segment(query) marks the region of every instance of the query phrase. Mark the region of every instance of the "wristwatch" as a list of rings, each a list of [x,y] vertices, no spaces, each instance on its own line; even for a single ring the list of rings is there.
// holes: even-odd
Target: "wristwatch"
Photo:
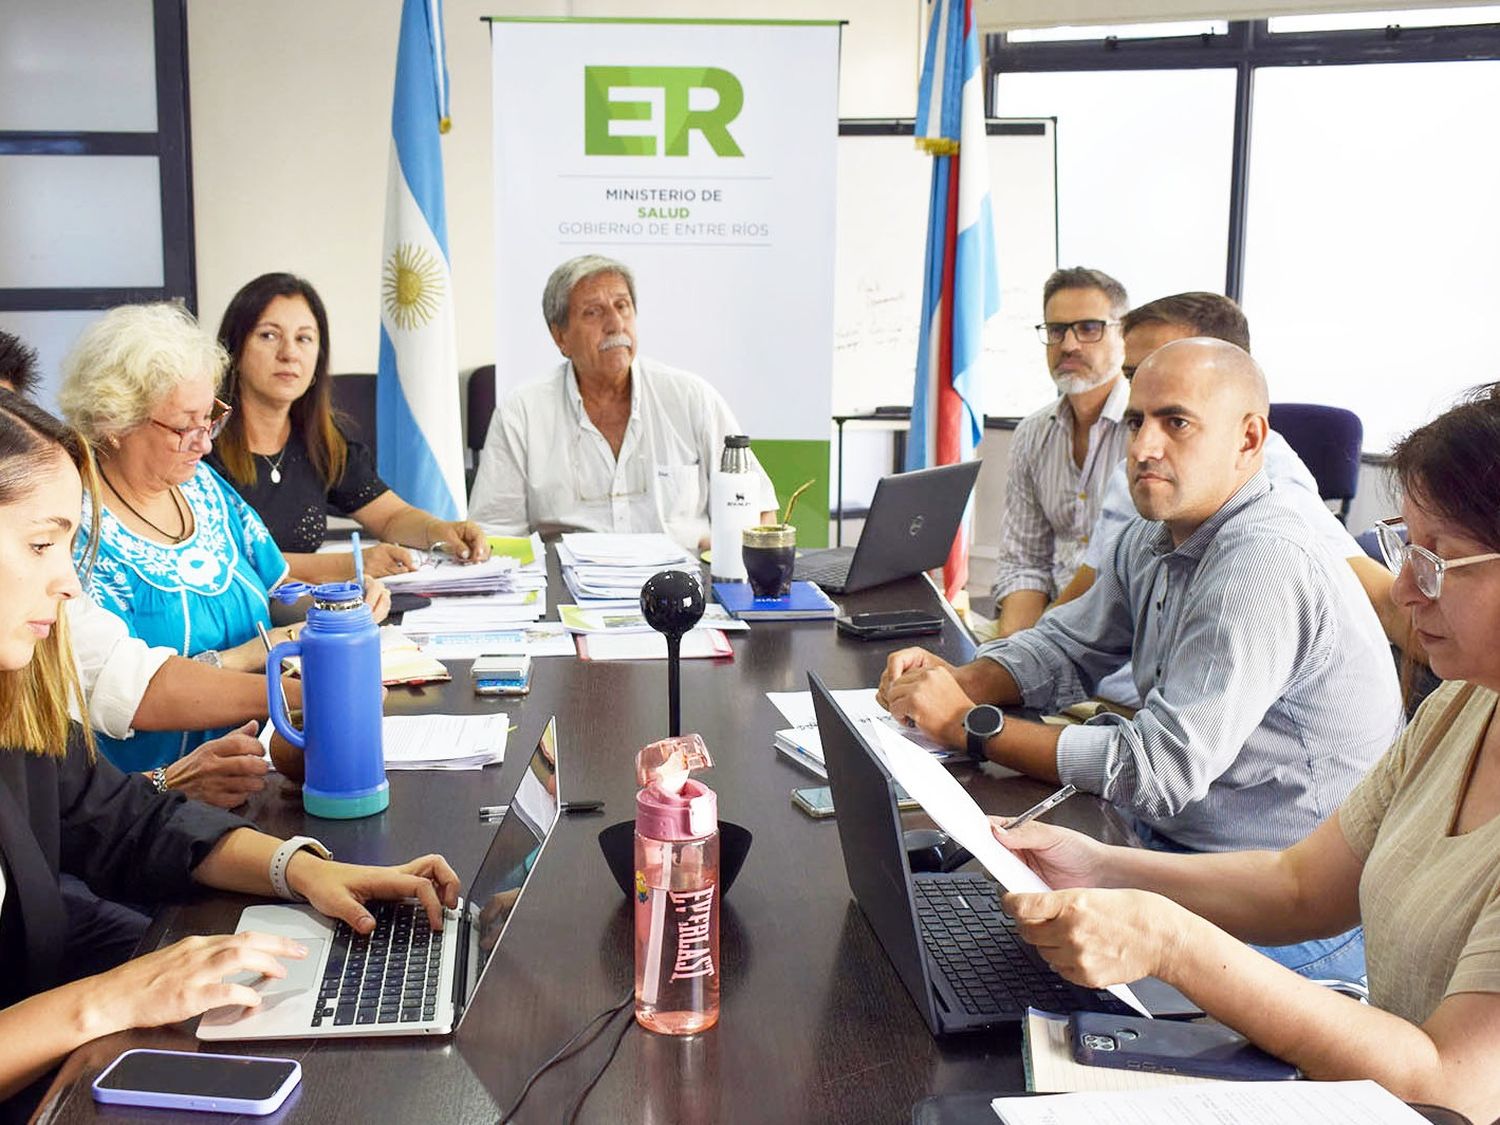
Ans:
[[[969,709],[963,719],[963,727],[966,737],[966,747],[969,757],[977,763],[987,760],[985,749],[988,741],[1003,729],[1005,718],[1004,714],[999,707],[989,704],[980,704]]]
[[[297,852],[306,849],[325,860],[331,859],[331,851],[318,840],[307,836],[296,836],[283,842],[272,856],[269,867],[269,879],[276,894],[284,900],[297,902],[306,901],[304,897],[291,889],[286,880],[286,872],[290,862]]]

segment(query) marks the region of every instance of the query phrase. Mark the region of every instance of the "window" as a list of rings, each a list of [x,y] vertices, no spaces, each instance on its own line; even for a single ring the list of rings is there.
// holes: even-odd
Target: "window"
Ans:
[[[1235,85],[1233,70],[1001,73],[995,82],[995,113],[1005,117],[1055,117],[1057,121],[1059,264],[1097,267],[1118,278],[1139,301],[1185,288],[1218,289],[1224,282]],[[1171,142],[1173,159],[1162,160],[1160,147]]]
[[[81,331],[105,309],[127,302],[177,299],[193,307],[195,291],[182,0],[8,0],[0,9],[0,200],[0,329],[16,334],[39,352],[43,382],[39,400],[54,409],[59,361]]]
[[[1230,22],[1224,34],[1163,36],[1160,25],[1142,25],[1144,35],[1050,40],[992,34],[986,42],[995,111],[1058,116],[1061,258],[1116,269],[1136,301],[1197,287],[1227,293],[1245,304],[1257,356],[1266,365],[1275,400],[1321,402],[1356,409],[1365,423],[1365,451],[1383,453],[1396,436],[1430,419],[1464,390],[1500,375],[1483,350],[1447,326],[1489,324],[1496,298],[1490,263],[1500,256],[1500,224],[1491,219],[1500,184],[1500,160],[1482,140],[1491,132],[1489,108],[1500,103],[1500,5],[1459,9],[1396,10]],[[1147,155],[1167,137],[1170,155],[1154,180]],[[1099,174],[1079,152],[1108,155],[1111,174]],[[1109,124],[1124,140],[1114,148]]]
[[[1500,190],[1500,155],[1493,146],[1473,143],[1489,129],[1489,108],[1500,103],[1500,62],[1270,69],[1257,76],[1249,200],[1244,304],[1252,326],[1255,350],[1272,384],[1273,399],[1322,402],[1356,409],[1365,425],[1365,449],[1383,452],[1400,435],[1438,413],[1468,386],[1500,377],[1481,328],[1495,321],[1494,261],[1500,260],[1500,225],[1491,218]]]

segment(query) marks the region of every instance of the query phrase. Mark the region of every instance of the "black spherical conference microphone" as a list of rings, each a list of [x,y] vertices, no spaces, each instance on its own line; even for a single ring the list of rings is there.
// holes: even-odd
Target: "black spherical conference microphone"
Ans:
[[[651,627],[666,637],[668,652],[670,737],[680,735],[680,642],[683,635],[694,627],[703,615],[705,604],[703,588],[698,578],[690,572],[679,570],[664,570],[650,577],[641,587],[640,602],[642,614]]]

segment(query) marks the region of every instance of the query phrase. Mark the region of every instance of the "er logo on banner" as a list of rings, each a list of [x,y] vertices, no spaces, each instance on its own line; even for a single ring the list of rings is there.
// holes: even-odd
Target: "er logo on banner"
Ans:
[[[584,67],[585,154],[601,156],[688,156],[690,133],[697,132],[718,157],[739,157],[744,155],[728,128],[743,108],[743,86],[733,74],[721,68],[608,66]]]

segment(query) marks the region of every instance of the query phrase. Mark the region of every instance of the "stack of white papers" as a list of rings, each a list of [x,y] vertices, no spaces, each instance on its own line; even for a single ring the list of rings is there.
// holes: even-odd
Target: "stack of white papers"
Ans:
[[[909,728],[895,720],[876,700],[877,688],[832,691],[832,696],[847,716],[856,723],[878,725],[910,744],[925,750],[941,761],[953,757],[958,753],[913,728]],[[794,746],[801,756],[823,765],[823,753],[810,692],[768,692],[767,697],[790,724],[790,728],[776,732],[777,745]],[[876,736],[868,729],[866,733],[873,743]]]
[[[641,586],[653,575],[664,569],[681,569],[699,577],[699,565],[686,550],[666,535],[658,533],[637,534],[567,533],[562,536],[557,548],[565,582],[577,602],[623,606],[638,604]]]
[[[545,614],[547,606],[545,589],[524,592],[435,597],[430,606],[408,611],[403,617],[403,628],[409,633],[427,633],[447,631],[482,631],[514,627],[537,620]]]
[[[416,570],[386,576],[381,580],[392,590],[427,596],[461,594],[483,594],[512,591],[517,564],[513,558],[498,556],[476,563],[465,563],[445,554],[419,551],[412,551],[416,564]]]
[[[647,623],[638,606],[604,607],[572,605],[565,604],[557,606],[560,623],[573,633],[608,633],[653,632],[652,627]],[[694,629],[716,629],[722,631],[749,631],[749,624],[734,617],[721,605],[709,602]]]
[[[559,622],[533,622],[508,628],[474,629],[455,627],[429,632],[408,632],[408,636],[419,644],[424,652],[440,660],[471,660],[486,654],[525,654],[532,657],[575,656],[576,650],[572,634]]]
[[[397,588],[432,596],[432,605],[405,613],[402,628],[424,651],[440,660],[472,659],[486,653],[527,652],[530,656],[574,654],[572,643],[558,626],[538,623],[548,608],[545,554],[539,535],[527,537],[489,537],[493,557],[484,563],[466,566],[445,558],[424,557],[424,570],[387,581]]]
[[[504,713],[476,715],[385,716],[381,727],[386,771],[415,770],[472,770],[503,761],[510,720]]]
[[[625,632],[580,634],[577,638],[578,655],[581,659],[593,661],[664,660],[668,658],[666,637],[656,632]],[[681,659],[711,659],[733,657],[733,649],[724,633],[719,629],[691,630],[681,638],[680,655]]]
[[[479,563],[464,563],[445,553],[412,551],[417,563],[417,570],[381,579],[390,589],[427,596],[515,594],[544,590],[546,585],[545,557],[539,535],[534,534],[528,538],[489,537],[492,554],[490,559]]]

